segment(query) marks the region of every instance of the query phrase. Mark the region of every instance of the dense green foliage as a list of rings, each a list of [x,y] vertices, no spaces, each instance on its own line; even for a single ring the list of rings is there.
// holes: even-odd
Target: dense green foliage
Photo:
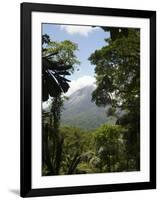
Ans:
[[[127,150],[128,159],[127,157],[128,162],[134,162],[134,169],[140,170],[139,154],[140,148],[140,83],[140,30],[136,29],[121,29],[109,28],[110,32],[113,37],[106,40],[107,44],[99,50],[97,50],[91,55],[89,59],[92,64],[96,65],[95,72],[96,76],[97,86],[96,90],[92,94],[92,100],[95,101],[98,106],[106,106],[109,102],[113,108],[119,108],[127,113],[118,119],[117,124],[122,125],[127,128],[128,132],[126,135],[127,145]],[[118,35],[115,38],[115,32]]]
[[[74,51],[78,50],[78,48],[76,44],[72,42],[67,40],[60,42],[55,42],[51,41],[48,35],[43,35],[42,38],[42,66],[43,64],[42,72],[42,76],[43,76],[42,80],[43,88],[42,87],[43,95],[43,101],[44,101],[48,100],[49,96],[54,97],[60,96],[63,93],[67,92],[69,88],[69,86],[68,82],[70,82],[71,81],[65,78],[65,76],[70,75],[74,70],[74,69],[79,62],[76,57],[74,53]]]
[[[111,172],[126,171],[126,150],[125,139],[126,130],[120,126],[116,125],[111,126],[103,124],[100,128],[95,131],[95,136],[96,154],[99,159],[99,166],[100,172]]]
[[[105,104],[111,103],[115,106],[122,107],[122,109],[130,109],[131,106],[135,105],[135,102],[139,102],[140,86],[140,47],[139,34],[140,34],[138,30],[130,29],[132,30],[128,30],[128,37],[123,36],[114,41],[111,39],[107,39],[107,45],[103,47],[99,50],[97,50],[91,55],[90,60],[92,64],[96,65],[95,71],[97,83],[97,87],[93,94],[93,99],[97,105],[102,106],[107,105]]]
[[[42,85],[43,101],[48,100],[49,96],[52,97],[51,113],[47,113],[43,112],[43,131],[42,138],[43,142],[42,149],[43,153],[42,157],[43,175],[52,175],[59,174],[61,160],[62,158],[62,152],[63,138],[59,132],[60,120],[64,97],[62,97],[62,94],[68,91],[69,87],[69,80],[64,77],[71,74],[69,73],[73,73],[75,65],[80,63],[73,52],[78,49],[76,44],[72,42],[67,40],[60,42],[55,42],[51,41],[48,35],[43,35],[42,38]]]
[[[47,175],[62,174],[60,175],[69,174],[93,173],[110,172],[127,171],[126,148],[126,142],[125,138],[126,130],[118,125],[109,125],[105,124],[100,127],[94,131],[85,131],[81,129],[74,127],[67,126],[60,128],[58,135],[54,133],[54,144],[56,144],[57,137],[61,137],[60,138],[61,143],[58,143],[59,146],[53,151],[53,147],[51,144],[50,147],[49,152],[62,151],[58,160],[57,164],[54,159],[55,168],[57,167],[57,171],[55,170],[55,173],[48,171],[47,167],[44,164],[43,171],[43,175]],[[54,131],[51,129],[50,134]]]

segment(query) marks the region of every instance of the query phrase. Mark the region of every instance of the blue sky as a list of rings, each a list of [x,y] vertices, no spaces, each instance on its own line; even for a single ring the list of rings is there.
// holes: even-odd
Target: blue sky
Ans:
[[[73,83],[75,88],[74,90],[76,90],[76,84],[80,86],[82,82],[89,83],[93,82],[94,78],[94,70],[95,66],[91,65],[89,60],[88,59],[92,52],[93,53],[96,49],[100,49],[101,47],[106,45],[106,43],[104,39],[109,37],[109,32],[104,32],[103,29],[97,27],[93,28],[89,26],[66,25],[65,25],[49,24],[43,24],[42,29],[42,34],[47,34],[50,36],[51,40],[58,41],[70,40],[75,43],[78,44],[79,51],[76,51],[75,53],[78,59],[81,63],[79,67],[79,71],[75,70],[75,72],[68,78],[71,80],[71,84],[73,87]],[[73,89],[72,87],[70,88]]]

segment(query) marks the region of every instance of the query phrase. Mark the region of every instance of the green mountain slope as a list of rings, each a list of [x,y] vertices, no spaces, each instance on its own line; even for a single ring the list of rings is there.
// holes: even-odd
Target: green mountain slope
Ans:
[[[78,90],[72,94],[70,95],[69,99],[64,102],[64,109],[62,113],[61,120],[61,125],[67,125],[74,126],[85,129],[94,129],[98,127],[103,123],[115,123],[115,118],[113,117],[107,117],[106,115],[106,111],[109,107],[103,108],[97,107],[94,102],[91,102],[91,95],[93,91],[96,88],[92,85],[90,85]]]

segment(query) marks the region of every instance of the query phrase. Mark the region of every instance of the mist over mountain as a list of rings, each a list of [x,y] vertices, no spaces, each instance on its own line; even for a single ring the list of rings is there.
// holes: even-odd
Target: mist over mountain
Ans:
[[[93,90],[94,92],[95,86],[93,85],[89,85],[76,91],[70,95],[68,100],[65,100],[64,105],[64,107],[61,118],[61,125],[67,125],[74,126],[85,129],[94,129],[98,127],[102,124],[104,123],[108,123],[112,124],[116,122],[114,117],[107,117],[106,111],[107,111],[110,106],[106,106],[106,108],[98,107],[97,107],[95,103],[91,101],[92,95]]]

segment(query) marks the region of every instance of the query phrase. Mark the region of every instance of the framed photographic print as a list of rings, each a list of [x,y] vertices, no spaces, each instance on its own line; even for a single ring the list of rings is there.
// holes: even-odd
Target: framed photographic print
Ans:
[[[21,197],[88,193],[118,191],[148,189],[156,189],[156,11],[131,10],[91,7],[25,3],[21,3],[21,10]]]

